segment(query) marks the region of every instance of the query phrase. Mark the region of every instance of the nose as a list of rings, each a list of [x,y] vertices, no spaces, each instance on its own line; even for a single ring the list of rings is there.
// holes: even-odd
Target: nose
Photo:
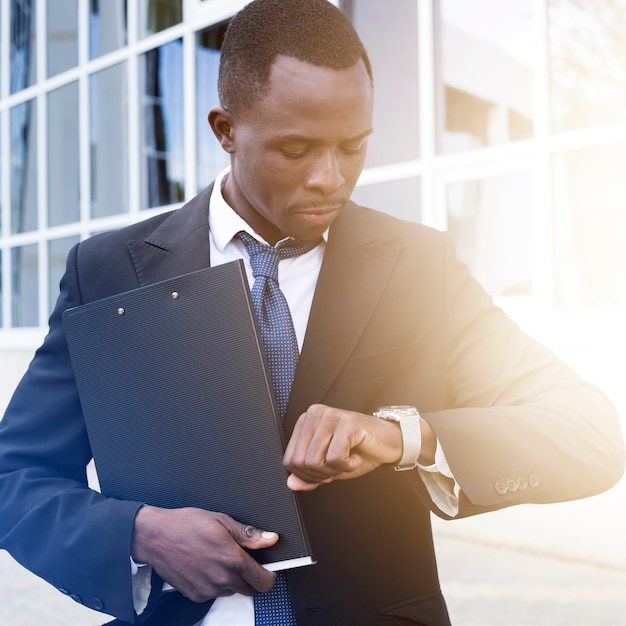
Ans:
[[[322,154],[313,162],[306,185],[308,189],[320,191],[327,195],[334,193],[345,183],[345,179],[342,174],[339,160],[334,150],[327,150]]]

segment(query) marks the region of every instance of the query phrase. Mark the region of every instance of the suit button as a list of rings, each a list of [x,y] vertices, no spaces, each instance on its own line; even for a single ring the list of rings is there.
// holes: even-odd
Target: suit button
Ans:
[[[499,495],[503,495],[507,493],[507,486],[506,482],[502,480],[497,480],[494,486],[496,493]]]
[[[104,603],[103,602],[100,598],[96,597],[93,597],[91,601],[91,607],[97,611],[101,611],[104,607]]]
[[[511,478],[508,478],[506,482],[507,486],[507,490],[510,492],[516,492],[518,488],[518,484],[516,480]]]
[[[63,588],[58,588],[58,591],[63,594],[65,595],[69,595],[69,591]]]
[[[535,488],[539,486],[540,482],[538,475],[534,474],[531,474],[528,479],[528,483],[531,488]]]
[[[526,490],[528,486],[528,482],[525,477],[519,477],[517,481],[517,486],[518,490],[522,491]]]
[[[80,604],[82,604],[82,602],[79,596],[75,594],[70,594],[69,597],[76,602]]]

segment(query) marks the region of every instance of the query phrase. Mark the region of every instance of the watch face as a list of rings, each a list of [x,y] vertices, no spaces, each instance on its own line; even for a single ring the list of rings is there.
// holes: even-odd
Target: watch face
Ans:
[[[380,409],[374,414],[381,418],[393,419],[397,420],[402,417],[418,415],[417,407],[406,405],[391,405],[378,408]]]

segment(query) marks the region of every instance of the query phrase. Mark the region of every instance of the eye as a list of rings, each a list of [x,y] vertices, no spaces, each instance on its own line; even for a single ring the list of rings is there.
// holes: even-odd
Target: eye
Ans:
[[[297,143],[290,142],[290,143],[279,145],[277,146],[281,154],[287,158],[295,160],[304,157],[309,151],[309,146],[303,143],[295,142]]]
[[[284,149],[280,151],[286,158],[294,160],[302,158],[307,154],[308,150],[288,150]]]
[[[366,148],[368,137],[357,142],[352,142],[341,146],[341,150],[346,154],[351,155],[356,155],[360,153]]]

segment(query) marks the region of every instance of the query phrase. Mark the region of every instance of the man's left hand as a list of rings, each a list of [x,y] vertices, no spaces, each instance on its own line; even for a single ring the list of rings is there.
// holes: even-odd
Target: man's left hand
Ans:
[[[398,424],[380,419],[373,416],[317,404],[312,406],[298,419],[284,456],[284,465],[290,473],[287,484],[292,490],[299,491],[312,490],[322,484],[361,476],[384,464],[397,463],[403,454],[403,444],[402,435]]]

